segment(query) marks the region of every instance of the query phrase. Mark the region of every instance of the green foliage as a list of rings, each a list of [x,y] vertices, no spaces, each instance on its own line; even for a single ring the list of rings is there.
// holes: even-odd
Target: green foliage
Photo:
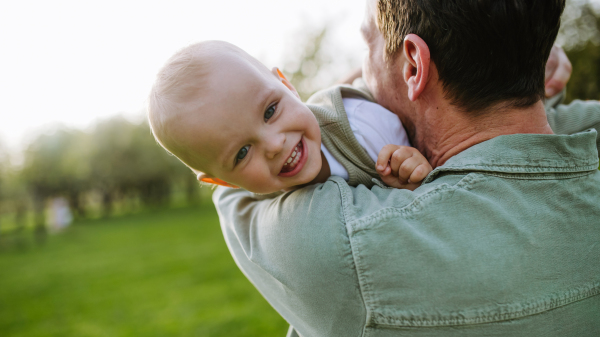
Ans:
[[[327,35],[328,31],[328,27],[326,27],[316,30],[304,32],[304,41],[297,46],[298,50],[295,57],[290,58],[286,63],[283,71],[299,93],[302,101],[306,101],[309,97],[317,91],[325,88],[317,86],[319,83],[315,79],[318,73],[331,63],[331,58],[323,51],[323,42]]]
[[[9,164],[8,155],[2,143],[0,143],[0,201],[8,197],[8,190],[6,186],[8,179]]]
[[[573,66],[573,70],[571,78],[567,86],[567,92],[566,101],[567,103],[575,99],[590,100],[600,100],[600,12],[589,0],[572,0],[567,2],[567,6],[562,18],[562,23],[557,42],[563,45],[570,60]]]
[[[573,66],[573,71],[571,79],[567,87],[567,93],[566,100],[569,102],[574,99],[591,100],[600,100],[600,46],[589,42],[582,47],[567,51],[567,54]]]
[[[139,195],[147,204],[165,204],[169,199],[172,180],[179,177],[185,172],[189,178],[193,178],[189,171],[182,166],[177,159],[169,155],[154,141],[147,123],[133,124],[122,118],[117,117],[97,125],[91,135],[90,154],[89,163],[91,168],[90,185],[101,191],[105,197],[114,198],[116,194],[128,196]]]
[[[190,197],[195,194],[198,185],[190,171],[175,158],[162,149],[155,141],[146,122],[138,124],[133,123],[121,117],[116,117],[99,123],[89,132],[63,128],[49,134],[42,135],[32,142],[24,153],[24,161],[19,177],[30,192],[35,204],[42,205],[47,198],[61,196],[68,199],[72,208],[78,216],[85,216],[88,211],[84,196],[94,193],[100,197],[104,214],[110,214],[116,201],[126,199],[139,199],[143,204],[154,206],[168,204],[171,197],[171,190],[175,184],[184,185],[191,190]]]
[[[557,37],[557,43],[567,50],[571,50],[583,46],[589,42],[596,44],[600,44],[600,39],[598,23],[598,12],[600,9],[597,2],[593,2],[589,0],[567,0],[565,9],[561,18],[561,25],[559,33]]]
[[[36,193],[45,196],[59,194],[63,191],[83,189],[90,172],[89,167],[89,159],[87,151],[88,145],[88,140],[84,132],[76,130],[59,130],[53,134],[40,136],[29,146],[25,153],[25,161],[21,173],[22,177]]]
[[[196,207],[155,212],[102,220],[88,220],[77,223],[61,235],[50,237],[46,245],[23,251],[7,250],[0,239],[0,334],[5,337],[46,336],[238,336],[284,336],[288,325],[268,304],[241,273],[230,256],[223,240],[216,213],[212,207]]]

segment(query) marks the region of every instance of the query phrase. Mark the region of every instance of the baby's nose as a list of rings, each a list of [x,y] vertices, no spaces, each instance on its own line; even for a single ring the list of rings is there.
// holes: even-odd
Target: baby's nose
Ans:
[[[275,135],[268,140],[265,146],[266,150],[266,154],[269,159],[272,159],[282,152],[286,139],[285,134],[282,133],[280,134]]]

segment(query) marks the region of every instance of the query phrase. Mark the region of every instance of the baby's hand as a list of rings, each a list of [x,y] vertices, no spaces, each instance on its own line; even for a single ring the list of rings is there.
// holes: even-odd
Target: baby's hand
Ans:
[[[432,170],[432,168],[424,156],[416,149],[412,147],[395,145],[390,144],[383,147],[379,154],[376,165],[376,169],[382,180],[388,185],[392,187],[413,190],[420,186],[422,181]]]

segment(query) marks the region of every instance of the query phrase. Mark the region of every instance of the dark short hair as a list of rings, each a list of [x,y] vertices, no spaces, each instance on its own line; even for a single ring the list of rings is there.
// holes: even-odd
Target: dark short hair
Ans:
[[[377,19],[379,27],[385,39],[387,56],[393,56],[402,51],[402,44],[406,35],[413,33],[422,38],[429,46],[431,59],[436,66],[447,98],[454,105],[467,112],[478,114],[499,103],[504,103],[505,107],[524,108],[534,104],[544,97],[544,86],[545,66],[560,26],[560,17],[565,5],[565,0],[379,0]]]

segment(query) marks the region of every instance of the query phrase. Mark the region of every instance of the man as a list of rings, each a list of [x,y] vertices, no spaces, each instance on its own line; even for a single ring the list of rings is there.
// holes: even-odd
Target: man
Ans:
[[[544,95],[544,67],[557,32],[564,1],[486,0],[460,2],[432,0],[369,0],[362,30],[370,51],[363,68],[365,81],[378,102],[397,114],[407,128],[412,144],[425,154],[435,169],[415,191],[373,187],[349,187],[342,178],[332,177],[324,184],[310,186],[269,200],[240,190],[218,188],[214,196],[226,241],[238,265],[273,307],[291,324],[290,336],[600,336],[600,182],[596,130],[572,133],[600,125],[600,108],[597,103],[579,103],[545,113],[541,99]]]

